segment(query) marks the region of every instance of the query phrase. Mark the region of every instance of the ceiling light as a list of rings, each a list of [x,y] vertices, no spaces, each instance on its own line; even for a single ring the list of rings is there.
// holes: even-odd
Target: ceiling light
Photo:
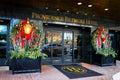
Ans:
[[[59,11],[59,9],[56,10]]]
[[[67,10],[67,13],[69,13],[69,10]]]
[[[79,12],[76,12],[76,14],[79,14]]]
[[[110,9],[106,8],[103,10],[107,11]]]
[[[92,5],[88,5],[88,7],[92,7]]]
[[[79,5],[82,5],[82,3],[80,2],[76,3]]]
[[[92,16],[95,17],[95,15]]]
[[[48,9],[48,7],[45,7],[45,9]]]
[[[87,13],[84,14],[87,15]]]

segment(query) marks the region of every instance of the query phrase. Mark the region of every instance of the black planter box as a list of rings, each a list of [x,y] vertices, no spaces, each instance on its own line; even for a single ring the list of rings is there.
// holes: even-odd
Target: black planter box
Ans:
[[[12,59],[10,63],[10,67],[12,70],[13,75],[15,73],[23,73],[36,72],[41,72],[41,58],[33,59],[25,58],[23,59]]]
[[[110,55],[106,57],[99,54],[93,54],[92,58],[93,57],[92,63],[95,64],[97,64],[101,66],[107,66],[116,65],[116,59],[114,58]]]

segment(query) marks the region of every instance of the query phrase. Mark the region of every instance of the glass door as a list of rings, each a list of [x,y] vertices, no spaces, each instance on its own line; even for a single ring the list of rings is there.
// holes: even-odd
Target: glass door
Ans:
[[[72,58],[73,54],[73,32],[66,32],[65,30],[64,35],[64,39],[63,37],[64,43],[64,48],[63,46],[64,50],[64,56],[63,54],[64,59],[64,63],[72,63],[73,56]]]
[[[120,31],[110,30],[109,33],[110,38],[111,42],[111,47],[116,51],[117,55],[116,59],[119,60],[120,60]]]
[[[74,33],[74,53],[73,58],[74,56],[74,62],[78,62],[82,57],[82,34]]]
[[[48,55],[47,59],[43,60],[43,65],[44,63],[47,64],[60,64],[78,62],[82,56],[82,48],[81,50],[82,42],[82,34],[71,32],[73,31],[45,31],[45,43],[43,47],[42,51]]]
[[[7,44],[8,46],[7,41],[8,43],[7,38],[7,34],[8,28],[7,30],[7,25],[0,25],[0,65],[4,65],[5,64],[5,60],[7,57]]]
[[[52,51],[52,58],[53,64],[57,64],[58,62],[58,64],[62,63],[62,32],[60,31],[56,31],[58,32],[53,32],[52,37],[52,45],[51,43]]]
[[[43,48],[43,52],[47,54],[48,56],[48,58],[42,62],[46,63],[45,64],[49,63],[47,64],[49,64],[53,63],[51,64],[57,64],[58,62],[58,64],[62,63],[62,32],[60,31],[46,31],[45,34],[45,43]]]

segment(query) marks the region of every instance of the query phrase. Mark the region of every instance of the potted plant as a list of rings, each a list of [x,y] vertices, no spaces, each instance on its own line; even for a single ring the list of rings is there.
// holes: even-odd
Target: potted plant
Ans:
[[[91,39],[93,50],[94,50],[93,55],[93,63],[96,63],[101,65],[102,66],[107,65],[111,65],[116,64],[116,60],[115,57],[117,56],[116,52],[112,49],[111,45],[110,36],[109,37],[107,31],[103,30],[105,29],[101,27],[99,28],[97,28],[92,34],[92,41]]]
[[[10,37],[10,41],[13,48],[14,49],[10,51],[11,55],[10,53],[10,60],[11,64],[10,66],[14,75],[14,73],[27,72],[33,72],[40,71],[41,73],[41,58],[45,58],[47,55],[43,53],[41,53],[40,48],[42,46],[43,36],[42,30],[40,29],[41,28],[35,25],[28,19],[26,21],[26,19],[20,22],[20,23],[15,25],[11,30]]]

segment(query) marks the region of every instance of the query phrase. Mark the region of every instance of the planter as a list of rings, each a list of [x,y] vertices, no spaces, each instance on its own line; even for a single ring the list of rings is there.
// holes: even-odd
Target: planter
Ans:
[[[36,72],[41,72],[41,58],[33,59],[23,58],[25,59],[12,59],[11,62],[10,67],[12,70],[13,75],[15,73],[23,73]]]
[[[99,54],[93,54],[92,58],[93,57],[92,63],[95,64],[97,64],[101,66],[107,66],[116,65],[116,59],[114,58],[110,55],[106,57]]]

